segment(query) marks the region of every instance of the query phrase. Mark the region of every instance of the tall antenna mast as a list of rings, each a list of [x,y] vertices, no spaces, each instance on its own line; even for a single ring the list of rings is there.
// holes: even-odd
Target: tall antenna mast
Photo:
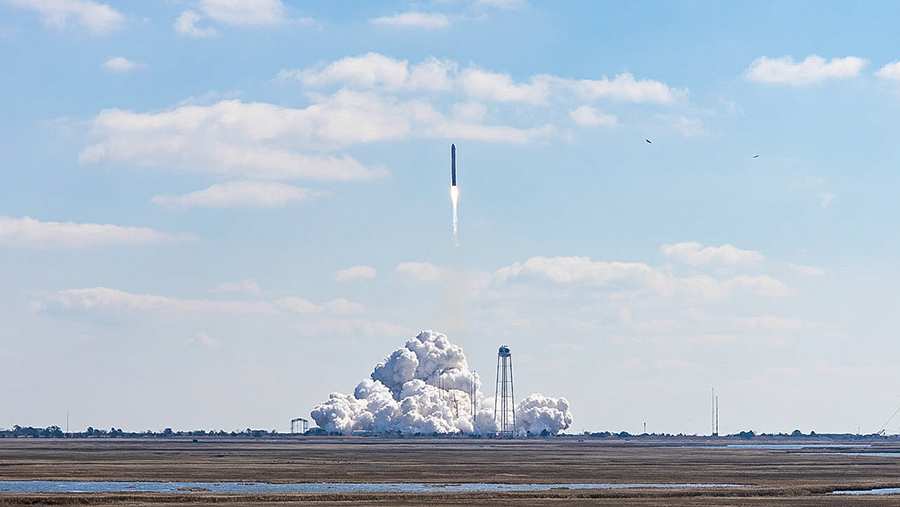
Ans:
[[[470,396],[471,409],[473,428],[476,421],[477,413],[476,387],[477,385],[477,374],[473,369],[472,374],[472,380]]]
[[[711,436],[717,436],[716,425],[716,407],[715,409],[716,401],[715,389],[713,386],[712,390],[711,405]]]
[[[718,436],[719,432],[719,398],[717,395],[715,398],[715,436]]]

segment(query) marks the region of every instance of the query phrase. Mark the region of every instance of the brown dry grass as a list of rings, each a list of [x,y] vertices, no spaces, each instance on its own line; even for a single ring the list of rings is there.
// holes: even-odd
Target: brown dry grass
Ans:
[[[900,505],[900,497],[834,497],[821,494],[834,489],[900,486],[900,458],[855,457],[847,455],[829,455],[809,451],[689,448],[608,441],[550,439],[538,441],[312,438],[267,440],[202,439],[198,442],[175,439],[46,440],[16,439],[0,440],[0,480],[202,481],[315,482],[488,482],[511,483],[723,483],[746,484],[745,488],[705,490],[557,490],[545,492],[397,494],[289,494],[245,495],[122,493],[110,494],[0,494],[0,505],[56,504],[61,505],[144,505],[225,504],[255,506],[301,502],[319,505],[546,505],[725,506]]]

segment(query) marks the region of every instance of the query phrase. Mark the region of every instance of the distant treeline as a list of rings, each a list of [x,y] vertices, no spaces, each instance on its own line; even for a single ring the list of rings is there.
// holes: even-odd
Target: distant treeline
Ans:
[[[170,427],[158,432],[150,430],[139,432],[129,432],[113,427],[108,430],[89,427],[84,432],[65,432],[59,427],[54,425],[45,428],[25,427],[16,425],[11,429],[0,429],[0,438],[128,438],[151,437],[159,438],[180,437],[258,437],[281,435],[286,435],[273,430],[256,430],[248,428],[244,430],[227,432],[223,430],[209,430],[173,431]]]
[[[275,430],[256,430],[248,428],[243,430],[228,431],[222,430],[205,430],[173,431],[170,427],[160,431],[127,432],[113,427],[108,430],[89,427],[84,432],[66,432],[54,425],[45,428],[25,427],[16,425],[11,429],[0,429],[0,438],[162,438],[185,437],[239,437],[246,438],[306,436],[343,436],[339,433],[329,433],[320,428],[315,427],[303,434],[281,433]],[[720,436],[655,433],[632,434],[624,431],[620,432],[585,432],[578,434],[561,434],[553,435],[545,431],[539,434],[528,434],[526,438],[629,439],[707,439],[711,438],[748,440],[756,438],[773,439],[790,439],[863,440],[871,440],[878,437],[893,440],[900,439],[898,435],[887,436],[882,433],[866,434],[856,434],[848,433],[836,434],[812,432],[805,434],[798,430],[788,433],[756,433],[751,430]],[[355,432],[353,436],[372,437],[387,437],[402,438],[406,437],[431,438],[495,438],[492,435],[444,434],[439,433],[407,435],[400,433],[378,434],[370,432]]]

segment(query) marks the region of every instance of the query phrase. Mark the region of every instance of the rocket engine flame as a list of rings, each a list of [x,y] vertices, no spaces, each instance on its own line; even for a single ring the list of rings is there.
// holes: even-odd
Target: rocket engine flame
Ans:
[[[458,230],[458,207],[459,191],[458,186],[454,185],[450,187],[450,192],[452,207],[452,227],[454,246],[459,247]]]

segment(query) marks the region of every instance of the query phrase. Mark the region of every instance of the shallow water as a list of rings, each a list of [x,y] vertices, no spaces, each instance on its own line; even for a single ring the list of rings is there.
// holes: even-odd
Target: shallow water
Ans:
[[[889,495],[900,494],[900,488],[877,488],[879,489],[861,490],[841,490],[832,492],[831,494],[840,495]]]
[[[556,489],[615,489],[638,488],[664,488],[669,489],[735,487],[740,485],[728,484],[648,484],[634,483],[612,484],[522,484],[478,483],[310,483],[276,484],[249,482],[149,482],[125,481],[121,482],[39,481],[0,481],[0,493],[86,493],[119,492],[196,493],[374,493],[387,492],[410,493],[437,492],[541,491]]]

